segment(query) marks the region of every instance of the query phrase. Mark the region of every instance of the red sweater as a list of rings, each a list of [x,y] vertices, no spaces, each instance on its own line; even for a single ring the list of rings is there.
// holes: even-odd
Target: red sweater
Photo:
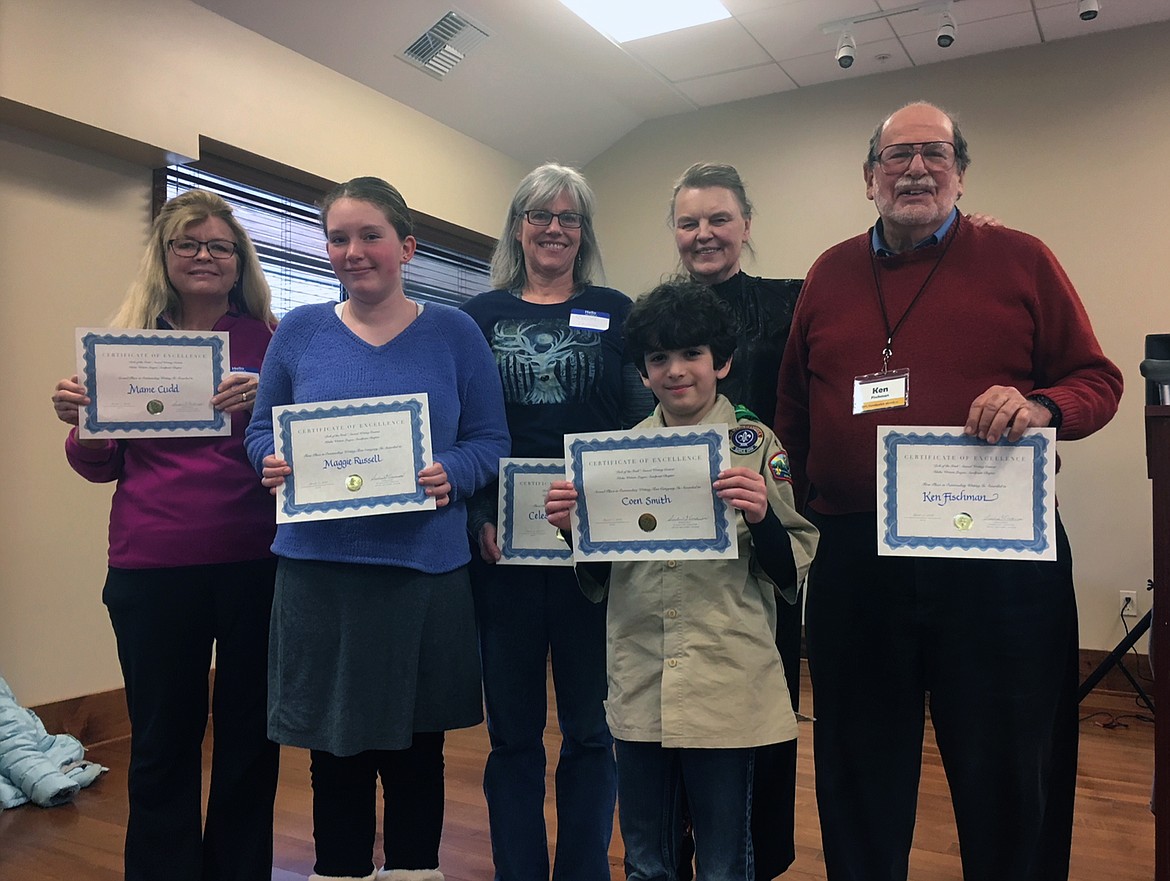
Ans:
[[[1122,389],[1122,373],[1103,354],[1071,282],[1049,249],[1035,237],[1011,229],[972,226],[958,219],[942,244],[876,260],[890,326],[897,325],[950,239],[950,246],[926,289],[894,338],[889,369],[909,368],[909,407],[856,415],[851,412],[854,377],[881,371],[886,331],[875,285],[869,232],[828,249],[812,266],[799,301],[779,377],[775,431],[789,454],[798,491],[814,488],[813,510],[828,514],[867,512],[876,509],[876,426],[881,425],[964,425],[971,402],[992,385],[1014,386],[1024,394],[1042,393],[1059,405],[1063,416],[1059,439],[1081,439],[1104,426],[1116,412]]]

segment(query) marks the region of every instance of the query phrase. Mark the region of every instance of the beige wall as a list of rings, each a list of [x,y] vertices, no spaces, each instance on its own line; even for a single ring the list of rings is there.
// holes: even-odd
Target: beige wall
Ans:
[[[117,687],[120,683],[108,622],[100,603],[109,488],[87,485],[68,470],[61,451],[64,429],[53,417],[47,397],[55,380],[72,371],[72,327],[99,323],[116,305],[138,261],[148,226],[151,154],[197,155],[200,134],[326,178],[375,173],[399,183],[412,207],[491,235],[525,166],[183,0],[0,0],[0,124],[0,155],[1,411],[10,415],[0,446],[6,477],[0,516],[0,670],[26,705]],[[727,160],[741,167],[757,203],[755,272],[800,277],[822,248],[866,227],[874,216],[861,187],[860,162],[870,128],[884,112],[911,98],[930,98],[960,110],[975,152],[964,207],[990,212],[1045,239],[1059,255],[1082,293],[1104,345],[1125,371],[1130,391],[1115,422],[1095,438],[1062,447],[1061,507],[1074,543],[1084,647],[1109,648],[1122,634],[1116,621],[1117,589],[1140,589],[1151,570],[1138,363],[1144,333],[1170,329],[1161,239],[1168,223],[1157,208],[1162,154],[1170,140],[1170,71],[1161,62],[1170,27],[1163,25],[810,89],[647,123],[593,163],[588,171],[601,199],[599,228],[612,284],[636,294],[676,262],[664,215],[671,180],[692,160]],[[69,143],[29,132],[53,120],[85,125],[65,127]]]
[[[1137,590],[1142,612],[1150,606],[1144,585],[1151,573],[1149,491],[1144,469],[1143,381],[1138,371],[1145,333],[1170,332],[1170,308],[1165,237],[1170,230],[1162,205],[1161,186],[1170,129],[1170,69],[1163,62],[1170,26],[1160,25],[978,57],[767,97],[646,123],[592,163],[587,170],[602,206],[599,224],[611,283],[633,295],[649,288],[677,261],[665,218],[672,180],[692,161],[709,160],[735,163],[747,181],[756,207],[753,236],[759,257],[747,270],[766,276],[801,277],[823,249],[870,226],[876,213],[864,196],[861,165],[871,129],[884,115],[907,101],[924,97],[958,112],[974,156],[961,205],[967,210],[988,212],[1045,240],[1060,258],[1086,304],[1103,347],[1124,371],[1128,390],[1116,419],[1095,437],[1061,446],[1060,508],[1073,545],[1083,648],[1111,648],[1124,634],[1117,617],[1118,589]]]
[[[0,517],[0,670],[23,703],[32,705],[121,686],[113,640],[99,595],[105,566],[110,487],[88,485],[70,471],[61,452],[65,428],[54,419],[48,397],[56,380],[73,372],[72,327],[100,325],[119,302],[142,254],[150,218],[151,156],[197,156],[202,135],[322,177],[338,179],[373,173],[397,183],[412,207],[481,232],[495,235],[512,191],[526,166],[183,0],[0,0],[0,323],[1,408],[10,416],[0,439],[0,461],[7,463]],[[42,131],[64,132],[69,144]]]

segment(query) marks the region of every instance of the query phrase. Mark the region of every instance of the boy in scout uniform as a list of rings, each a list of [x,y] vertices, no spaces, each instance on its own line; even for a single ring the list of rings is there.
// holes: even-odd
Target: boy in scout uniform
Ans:
[[[697,877],[713,880],[754,877],[750,830],[754,747],[795,739],[797,730],[775,637],[777,593],[794,596],[807,571],[818,539],[815,528],[795,511],[787,455],[770,429],[717,393],[716,384],[729,371],[735,344],[734,320],[711,290],[692,281],[672,280],[637,299],[625,325],[627,350],[660,403],[639,428],[723,423],[729,427],[732,467],[721,472],[712,487],[737,513],[738,559],[614,562],[610,571],[607,628],[607,721],[617,743],[619,815],[629,879],[672,877],[682,821],[679,787],[685,785],[696,842]],[[547,500],[548,522],[567,531],[576,496],[571,482],[554,482]]]

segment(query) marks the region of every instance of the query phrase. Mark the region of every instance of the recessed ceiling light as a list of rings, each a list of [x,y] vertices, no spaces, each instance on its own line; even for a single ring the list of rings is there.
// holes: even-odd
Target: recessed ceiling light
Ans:
[[[597,30],[620,43],[729,18],[730,14],[718,0],[622,0],[560,0],[560,2]]]

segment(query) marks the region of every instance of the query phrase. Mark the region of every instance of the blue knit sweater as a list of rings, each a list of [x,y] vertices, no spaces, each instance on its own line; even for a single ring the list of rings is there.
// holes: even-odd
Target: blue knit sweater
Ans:
[[[316,304],[297,308],[282,320],[265,357],[253,415],[245,436],[246,453],[259,473],[264,457],[274,452],[272,406],[426,392],[429,400],[433,455],[445,468],[452,488],[450,505],[434,510],[279,525],[272,549],[277,555],[300,559],[401,566],[429,573],[445,573],[469,562],[464,499],[498,475],[498,460],[510,452],[499,374],[481,331],[469,317],[450,307],[431,304],[403,332],[383,346],[371,346],[343,325],[332,304]]]

